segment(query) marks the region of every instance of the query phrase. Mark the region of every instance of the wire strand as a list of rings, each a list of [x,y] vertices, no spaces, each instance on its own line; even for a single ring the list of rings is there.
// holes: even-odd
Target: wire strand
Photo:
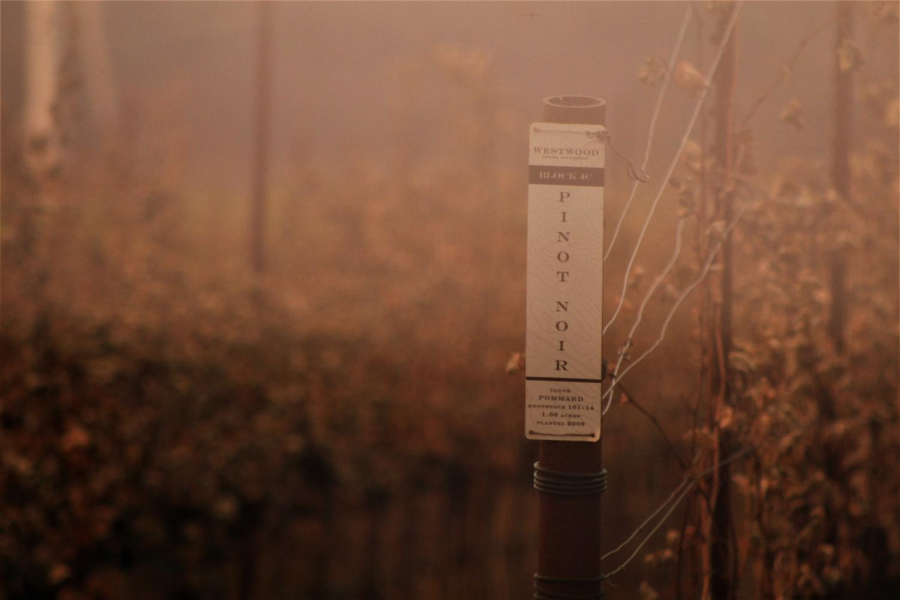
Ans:
[[[611,318],[603,328],[602,333],[605,334],[616,319],[623,305],[627,292],[629,277],[644,237],[661,198],[676,167],[698,117],[709,89],[709,84],[714,76],[743,4],[743,0],[739,0],[733,10],[721,41],[706,78],[707,85],[703,89],[696,103],[690,120],[665,177],[661,182],[659,190],[652,203],[627,266],[623,282],[623,287],[618,304]]]
[[[654,527],[641,542],[630,556],[620,565],[612,571],[606,574],[607,579],[620,572],[634,559],[643,547],[653,536],[679,505],[681,501],[693,488],[697,482],[690,482],[675,500],[669,509],[657,523]]]
[[[645,296],[639,308],[637,316],[633,325],[629,332],[625,342],[620,349],[619,356],[613,371],[612,376],[613,386],[617,383],[620,368],[626,357],[628,351],[633,344],[633,337],[638,327],[642,320],[644,311],[649,301],[664,280],[674,267],[680,255],[682,245],[683,231],[686,217],[681,217],[677,223],[675,239],[676,241],[672,256],[664,268],[657,277]]]
[[[666,521],[679,505],[681,501],[697,484],[703,478],[714,472],[720,468],[737,460],[756,450],[752,444],[733,454],[697,475],[693,477],[687,475],[670,495],[645,521],[640,524],[636,531],[631,534],[627,540],[614,550],[602,556],[602,560],[622,549],[627,544],[658,514],[667,506],[670,507],[653,528],[641,542],[630,556],[621,564],[613,570],[603,575],[607,579],[620,572],[635,558],[640,551]]]
[[[675,313],[686,298],[705,278],[708,274],[712,264],[723,244],[749,207],[748,204],[743,206],[736,216],[728,226],[706,260],[699,276],[686,288],[682,292],[676,300],[666,317],[658,337],[654,344],[632,363],[627,366],[623,372],[615,376],[608,390],[604,393],[603,397],[608,397],[607,405],[602,412],[604,416],[612,404],[612,395],[618,381],[625,377],[627,373],[641,362],[651,353],[656,350],[665,338],[668,327]]]
[[[675,66],[675,61],[679,52],[693,12],[693,6],[689,5],[682,22],[664,77],[654,110],[651,117],[644,157],[640,173],[644,173],[647,167],[654,138],[656,125],[667,89],[669,85]],[[638,185],[646,180],[635,178],[628,200],[623,208],[604,256],[604,261],[608,258],[614,246],[626,215],[636,195]]]
[[[631,535],[616,548],[601,556],[601,561],[615,554],[620,551],[625,547],[675,498],[678,493],[682,491],[685,486],[689,485],[690,480],[686,477],[672,492],[666,500],[650,515],[634,530]]]

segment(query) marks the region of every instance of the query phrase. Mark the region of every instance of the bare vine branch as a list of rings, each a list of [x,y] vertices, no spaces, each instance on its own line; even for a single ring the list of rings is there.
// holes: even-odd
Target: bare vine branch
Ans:
[[[603,576],[607,579],[620,572],[635,558],[640,551],[666,521],[682,500],[698,483],[702,479],[724,466],[733,462],[757,450],[754,446],[748,446],[743,449],[720,461],[715,465],[694,476],[688,475],[682,481],[662,504],[646,519],[640,525],[625,541],[616,548],[602,556],[601,561],[620,551],[629,543],[663,510],[668,506],[668,509],[651,530],[644,538],[630,556],[621,564],[613,570]]]
[[[652,346],[637,359],[626,367],[623,372],[614,378],[608,390],[604,393],[604,397],[608,397],[608,402],[601,414],[605,414],[611,406],[613,391],[620,381],[629,371],[640,363],[651,353],[656,350],[665,338],[668,327],[675,313],[686,298],[706,277],[716,256],[730,233],[748,209],[749,205],[745,205],[722,234],[715,247],[710,253],[698,277],[686,288],[682,292],[676,300],[669,312],[664,322],[659,336]]]
[[[657,120],[660,113],[664,98],[674,70],[676,59],[693,12],[693,7],[689,6],[683,19],[663,80],[654,110],[651,117],[644,157],[641,169],[642,173],[646,170],[654,137]],[[637,189],[642,180],[635,177],[629,197],[620,215],[603,259],[604,261],[609,257],[617,238],[627,213],[636,195]]]
[[[661,183],[657,194],[652,203],[628,263],[623,281],[623,287],[618,304],[610,320],[604,327],[602,331],[604,335],[615,321],[623,305],[627,292],[629,276],[644,237],[661,198],[676,167],[699,115],[706,97],[710,88],[708,82],[712,80],[722,56],[743,4],[743,0],[739,0],[733,9],[721,41],[706,77],[707,84],[700,93],[687,127],[667,172]]]
[[[659,287],[674,267],[680,254],[685,220],[685,216],[679,219],[676,227],[675,242],[675,247],[672,255],[664,268],[656,278],[644,298],[639,308],[635,321],[627,337],[625,342],[620,349],[618,358],[612,374],[613,387],[617,382],[619,371],[633,344],[633,338],[638,326],[642,320],[643,313],[649,301]]]
[[[635,529],[629,537],[614,549],[601,556],[601,561],[620,551],[630,543],[657,515],[672,502],[675,497],[687,487],[690,487],[691,481],[689,478],[685,477],[664,502]],[[607,577],[611,575],[615,573],[609,573]]]
[[[796,63],[805,47],[820,34],[838,21],[836,16],[819,27],[809,32],[800,42],[788,61],[782,68],[778,76],[770,85],[770,86],[759,95],[741,121],[741,129],[746,128],[759,108],[777,88],[788,80]]]
[[[620,387],[628,399],[628,403],[633,406],[652,423],[675,459],[684,471],[688,470],[689,466],[681,456],[668,436],[655,415],[638,403],[636,399],[624,386],[620,385]]]

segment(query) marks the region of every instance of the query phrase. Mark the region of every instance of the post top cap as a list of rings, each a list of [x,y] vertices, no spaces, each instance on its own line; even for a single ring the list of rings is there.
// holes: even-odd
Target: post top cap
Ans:
[[[605,110],[606,104],[605,100],[591,96],[579,95],[558,95],[545,98],[543,102],[544,114],[544,120],[548,122],[592,124],[605,125]]]
[[[578,95],[559,95],[548,97],[544,99],[544,104],[555,107],[562,107],[576,109],[587,109],[605,106],[606,102],[602,99],[590,96]]]

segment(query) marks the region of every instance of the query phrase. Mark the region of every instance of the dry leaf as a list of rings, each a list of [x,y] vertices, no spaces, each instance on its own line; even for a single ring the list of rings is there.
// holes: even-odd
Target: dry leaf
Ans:
[[[90,437],[86,430],[77,424],[71,424],[61,440],[61,447],[63,451],[68,452],[86,446],[90,443]]]
[[[231,520],[236,516],[239,511],[239,506],[236,499],[230,495],[220,495],[215,501],[212,507],[212,511],[215,516],[226,521]]]
[[[517,373],[525,368],[525,360],[524,355],[520,352],[514,352],[507,363],[506,368],[506,373],[509,374]]]
[[[791,100],[785,109],[781,113],[780,117],[782,121],[795,127],[799,130],[805,130],[805,120],[803,114],[803,108],[799,101],[796,98]]]
[[[58,562],[53,564],[48,573],[48,580],[53,585],[57,585],[70,577],[72,573],[71,569],[68,565]]]
[[[666,71],[665,64],[660,60],[654,57],[648,57],[640,68],[638,77],[641,82],[648,85],[652,85],[662,78]]]
[[[733,409],[729,406],[725,405],[721,405],[718,412],[718,416],[717,420],[718,424],[721,429],[728,429],[733,422],[734,413]]]
[[[694,67],[687,61],[679,61],[675,69],[674,78],[677,85],[692,95],[698,97],[704,91],[707,86],[707,82],[704,76]]]
[[[669,546],[674,546],[681,538],[681,534],[679,530],[675,529],[668,529],[666,536],[666,541]]]
[[[639,265],[638,265],[633,268],[631,280],[629,286],[634,289],[640,289],[645,277],[646,273],[645,269]]]
[[[752,373],[756,371],[757,365],[755,361],[745,352],[734,350],[729,355],[729,367],[733,370],[745,373]]]
[[[734,474],[731,479],[735,486],[740,492],[744,494],[748,494],[751,490],[749,478],[745,475],[741,474]]]
[[[732,9],[731,2],[724,0],[707,0],[704,4],[705,10],[715,17],[722,17],[729,14]]]
[[[889,2],[874,2],[868,3],[869,13],[869,17],[872,22],[876,24],[893,24],[897,22],[900,17],[900,5],[896,2]]]
[[[659,595],[653,587],[647,582],[643,581],[640,585],[639,591],[640,595],[640,600],[659,600]]]
[[[858,69],[864,62],[860,50],[848,40],[844,40],[839,47],[838,52],[839,65],[841,72],[846,72]]]
[[[896,129],[900,126],[900,99],[894,98],[888,105],[885,111],[885,115],[884,120],[886,125],[891,128]]]
[[[723,238],[727,229],[727,225],[725,221],[720,219],[715,221],[711,223],[707,231],[708,235],[712,238]]]

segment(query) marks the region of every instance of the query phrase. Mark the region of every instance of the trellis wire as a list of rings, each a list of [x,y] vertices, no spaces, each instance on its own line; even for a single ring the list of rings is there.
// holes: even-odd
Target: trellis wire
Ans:
[[[683,231],[686,217],[680,217],[676,227],[675,244],[675,248],[670,259],[664,268],[656,278],[641,303],[634,324],[629,332],[625,342],[620,349],[618,358],[612,374],[613,387],[616,383],[621,365],[626,358],[627,354],[633,343],[633,337],[638,327],[642,320],[643,313],[650,299],[674,267],[680,255],[682,244]]]
[[[741,122],[741,129],[746,128],[759,108],[765,101],[780,85],[788,80],[793,70],[793,68],[804,48],[816,37],[837,21],[837,16],[828,20],[815,29],[811,27],[806,35],[802,39],[789,60],[782,68],[777,78],[772,82],[768,88],[759,95],[744,116]]]
[[[602,331],[603,335],[615,321],[623,305],[627,291],[630,273],[647,230],[661,198],[676,167],[698,117],[709,89],[709,85],[715,73],[743,4],[744,0],[740,0],[733,9],[721,41],[706,78],[707,85],[703,89],[696,103],[691,117],[684,135],[670,165],[666,175],[661,184],[658,192],[652,203],[627,266],[623,281],[623,287],[618,304],[611,318],[604,326]]]
[[[632,554],[620,565],[612,571],[603,575],[604,580],[622,571],[636,556],[640,550],[649,540],[667,519],[685,496],[696,486],[698,482],[718,469],[739,459],[757,450],[756,446],[750,445],[729,456],[696,475],[687,475],[660,506],[640,524],[634,532],[618,547],[602,556],[601,561],[623,549],[628,544],[663,510],[667,507],[669,508],[657,524],[647,535]],[[854,426],[868,424],[868,419],[860,419]],[[695,457],[695,464],[698,457]]]
[[[731,463],[754,451],[755,447],[749,446],[719,462],[695,476],[687,475],[673,492],[637,529],[627,540],[614,550],[604,555],[601,560],[619,551],[631,541],[658,514],[667,506],[669,506],[667,511],[627,559],[613,570],[603,575],[605,580],[620,572],[635,558],[640,551],[666,521],[671,514],[677,508],[681,501],[697,484],[699,480],[707,476],[723,466]]]
[[[643,547],[653,536],[676,508],[684,497],[692,490],[696,482],[690,482],[675,500],[663,516],[641,542],[630,556],[618,567],[604,575],[607,579],[620,572],[633,560]]]
[[[650,515],[639,525],[631,535],[616,548],[604,554],[601,558],[602,561],[622,550],[625,547],[672,501],[690,482],[686,477],[672,492],[666,500]]]
[[[651,119],[648,134],[644,157],[640,172],[644,173],[648,164],[656,127],[657,120],[659,116],[665,95],[673,73],[676,59],[693,12],[692,4],[686,11],[672,52]],[[610,254],[615,243],[627,213],[636,195],[637,188],[640,183],[650,181],[646,178],[633,177],[634,181],[629,197],[620,215],[603,259],[605,261]]]
[[[654,344],[632,363],[628,365],[622,373],[614,376],[608,390],[602,396],[608,398],[607,404],[601,413],[605,415],[612,403],[612,396],[616,383],[625,376],[628,372],[642,361],[660,345],[664,339],[669,325],[675,313],[685,299],[706,277],[714,260],[725,241],[741,218],[749,208],[749,204],[745,204],[725,230],[714,248],[710,253],[698,277],[686,288],[682,292],[676,300],[666,317],[658,337]]]

